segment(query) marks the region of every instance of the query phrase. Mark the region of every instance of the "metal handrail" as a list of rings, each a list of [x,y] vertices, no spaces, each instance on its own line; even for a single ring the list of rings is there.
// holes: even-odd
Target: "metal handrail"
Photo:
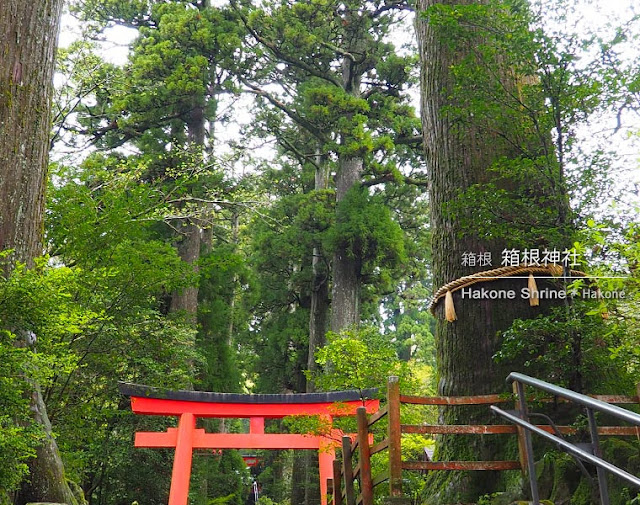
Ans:
[[[640,415],[628,410],[590,397],[556,385],[516,372],[511,372],[507,378],[508,383],[516,381],[536,388],[582,405],[586,407],[606,413],[638,426],[640,426]]]
[[[637,486],[640,487],[640,478],[633,475],[604,460],[593,455],[554,435],[545,431],[530,423],[526,422],[515,416],[495,406],[490,406],[491,410],[511,422],[543,437],[552,442],[560,448],[573,455],[596,466],[600,467]]]
[[[521,449],[526,455],[527,464],[531,488],[532,500],[535,505],[540,503],[532,448],[531,433],[535,433],[552,442],[561,449],[579,459],[591,463],[596,466],[601,501],[602,505],[609,505],[608,487],[604,471],[607,471],[640,488],[640,478],[629,473],[603,459],[599,443],[598,433],[594,411],[602,412],[640,427],[640,415],[630,411],[590,397],[520,373],[513,372],[507,378],[507,382],[513,382],[517,391],[519,408],[516,415],[506,412],[495,406],[490,407],[492,411],[523,429],[523,437]],[[587,413],[593,453],[587,452],[557,436],[542,430],[529,422],[524,385],[533,387],[578,404],[585,407]]]

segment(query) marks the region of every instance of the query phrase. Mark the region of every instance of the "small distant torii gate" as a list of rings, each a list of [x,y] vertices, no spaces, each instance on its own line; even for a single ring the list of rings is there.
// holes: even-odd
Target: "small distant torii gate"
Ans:
[[[137,414],[171,416],[179,416],[178,428],[168,428],[166,432],[136,432],[134,446],[140,448],[175,448],[171,485],[168,505],[187,505],[193,453],[193,449],[318,449],[321,504],[327,505],[327,479],[332,478],[335,447],[343,435],[338,430],[330,436],[291,434],[265,434],[264,429],[266,418],[281,418],[294,415],[318,415],[331,422],[334,417],[355,415],[357,408],[364,405],[369,413],[378,411],[380,401],[372,398],[378,390],[328,392],[324,393],[275,394],[237,394],[178,390],[164,391],[148,386],[119,383],[120,393],[130,397],[132,411]],[[196,428],[197,417],[224,418],[249,418],[250,425],[249,434],[206,433],[203,429]]]

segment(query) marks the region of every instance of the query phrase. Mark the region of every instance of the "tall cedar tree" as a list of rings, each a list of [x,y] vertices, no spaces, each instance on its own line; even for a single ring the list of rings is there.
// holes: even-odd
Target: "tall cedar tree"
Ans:
[[[129,63],[120,84],[99,94],[96,105],[87,108],[89,113],[80,119],[97,145],[103,148],[112,148],[128,143],[135,144],[152,169],[146,175],[148,180],[155,181],[163,178],[168,181],[189,171],[194,176],[191,184],[170,191],[176,204],[176,219],[170,223],[176,234],[175,241],[181,258],[192,266],[197,276],[202,251],[211,251],[212,234],[202,229],[211,230],[213,204],[205,202],[209,195],[205,187],[213,188],[220,180],[212,180],[210,168],[213,160],[207,157],[213,150],[219,95],[226,85],[227,75],[225,68],[231,66],[237,42],[237,28],[228,12],[210,7],[209,2],[152,2],[136,5],[126,2],[93,0],[82,3],[82,17],[105,26],[112,23],[138,28],[141,34],[134,44]],[[171,294],[171,311],[184,311],[194,323],[198,309],[198,286],[194,284]]]
[[[34,258],[42,254],[42,237],[49,144],[51,100],[55,50],[63,0],[38,0],[30,3],[17,0],[1,0],[0,5],[0,52],[3,56],[0,65],[0,249],[14,249],[12,260],[32,265]],[[30,479],[24,485],[17,500],[18,504],[29,502],[55,502],[74,503],[75,499],[65,479],[63,466],[39,387],[35,383],[32,395],[32,407],[35,422],[41,425],[46,435],[37,451],[36,458],[30,462]]]
[[[545,122],[544,113],[545,103],[536,71],[533,47],[526,20],[526,7],[516,1],[513,6],[481,0],[449,1],[419,0],[416,25],[421,63],[421,98],[424,147],[429,174],[434,288],[478,271],[477,267],[463,264],[464,253],[492,253],[493,263],[484,270],[500,266],[501,254],[504,249],[549,248],[565,249],[571,242],[571,222],[562,164],[551,140],[553,123]],[[543,300],[539,309],[530,307],[528,301],[480,300],[462,298],[459,293],[453,295],[458,320],[447,323],[442,305],[438,309],[436,328],[437,360],[440,395],[478,395],[505,391],[505,376],[520,366],[516,363],[496,363],[494,356],[501,346],[500,333],[508,329],[516,319],[530,319],[548,310],[558,301]],[[496,491],[498,472],[435,472],[430,478],[430,492],[435,503],[472,502],[482,495]],[[437,446],[438,458],[442,460],[496,460],[502,444],[496,439],[444,437]],[[468,424],[487,420],[486,409],[448,408],[442,412],[447,424]],[[492,283],[491,289],[521,291],[522,280],[500,280]],[[509,48],[509,38],[523,47]],[[518,29],[510,30],[519,22]]]
[[[334,182],[337,218],[342,219],[343,231],[350,226],[349,197],[362,186],[406,178],[398,170],[397,153],[406,149],[406,139],[413,136],[416,124],[411,109],[406,103],[405,88],[411,59],[398,56],[393,45],[383,41],[402,7],[402,3],[370,2],[301,2],[293,4],[275,1],[258,8],[247,2],[232,2],[241,14],[257,49],[246,55],[240,79],[248,89],[283,114],[315,139],[307,150],[293,153],[317,161],[316,190],[326,188],[326,161],[336,162]],[[363,250],[366,237],[358,236],[358,230],[352,229],[349,236],[335,237],[333,254],[330,329],[337,331],[360,322],[363,272],[367,251]],[[323,308],[314,305],[314,313],[318,318],[318,324],[310,323],[314,339],[322,337],[317,329],[322,326]],[[391,245],[386,252],[390,258],[399,251]],[[318,342],[311,341],[309,349],[316,349]],[[323,273],[317,270],[319,282]]]
[[[373,210],[382,203],[368,199],[366,186],[395,180],[405,181],[397,166],[410,147],[395,140],[414,136],[417,122],[405,96],[412,58],[398,56],[393,45],[384,41],[402,6],[376,2],[326,2],[314,1],[293,3],[274,1],[257,8],[252,2],[233,2],[251,35],[248,44],[255,49],[245,54],[238,79],[269,108],[280,113],[280,117],[264,112],[262,118],[284,152],[304,168],[313,169],[313,181],[305,206],[323,208],[318,215],[310,214],[312,227],[300,231],[300,236],[315,235],[298,268],[302,274],[311,270],[300,305],[309,310],[307,370],[316,370],[315,351],[323,345],[327,328],[337,331],[359,323],[362,317],[362,289],[375,267],[388,267],[404,256],[402,233],[386,208]],[[311,503],[314,499],[313,459],[306,458],[305,465],[294,465],[293,501]],[[328,187],[335,191],[335,206],[328,221],[335,224],[327,233],[313,227],[326,219]],[[330,299],[327,267],[331,264],[331,295]],[[305,390],[314,391],[314,384],[308,380]],[[329,177],[330,171],[336,171],[332,181]]]

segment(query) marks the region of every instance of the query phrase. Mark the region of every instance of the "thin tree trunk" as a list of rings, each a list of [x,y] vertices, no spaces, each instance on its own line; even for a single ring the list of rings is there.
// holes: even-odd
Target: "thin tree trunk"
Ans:
[[[200,255],[200,227],[196,224],[190,221],[183,224],[180,228],[180,232],[182,236],[178,245],[178,252],[181,259],[191,265],[195,274],[199,272],[198,262]],[[198,290],[197,286],[188,286],[182,290],[173,293],[170,308],[171,312],[184,311],[195,325],[195,321],[198,305]]]
[[[305,454],[307,451],[295,450],[297,451],[293,451],[293,462],[291,478],[291,504],[303,505],[307,502],[305,500],[307,479],[306,480],[307,471]]]
[[[227,345],[232,346],[234,330],[236,303],[236,286],[238,282],[238,275],[234,274],[232,281],[232,285],[228,303],[229,307],[229,318],[227,330]],[[236,248],[239,242],[239,231],[240,217],[237,209],[234,208],[232,216],[232,242]]]
[[[179,228],[181,235],[178,245],[178,252],[182,260],[192,265],[195,276],[199,271],[198,262],[200,258],[202,240],[201,236],[202,232],[196,217],[185,218]],[[197,152],[192,163],[202,163],[205,144],[205,123],[203,106],[194,106],[187,123],[189,146]],[[198,286],[194,285],[173,293],[170,308],[172,312],[184,311],[195,326],[197,321],[198,297]]]
[[[313,375],[318,369],[315,359],[317,350],[325,345],[325,338],[328,327],[330,305],[329,294],[329,274],[325,259],[320,248],[315,246],[312,253],[312,280],[309,325],[309,346],[307,368],[308,372]],[[315,176],[315,190],[320,191],[328,188],[328,171],[324,157],[318,154],[316,158],[317,166]],[[315,392],[315,386],[312,378],[307,379],[306,392]]]
[[[0,0],[0,144],[0,249],[13,249],[12,264],[17,261],[32,265],[34,258],[42,254],[42,240],[45,192],[49,149],[50,119],[54,59],[63,0]],[[24,483],[15,503],[21,504],[27,501],[77,503],[64,477],[64,469],[39,386],[34,384],[31,399],[33,422],[42,427],[45,437],[34,458],[29,462],[30,480]]]

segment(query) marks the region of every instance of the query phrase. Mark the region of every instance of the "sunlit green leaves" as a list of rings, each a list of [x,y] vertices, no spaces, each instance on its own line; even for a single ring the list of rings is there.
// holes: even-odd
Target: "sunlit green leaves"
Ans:
[[[398,359],[392,343],[374,327],[368,326],[356,329],[351,328],[338,333],[328,333],[328,344],[317,352],[317,361],[322,367],[322,371],[313,377],[314,381],[325,390],[355,389],[362,390],[373,387],[384,387],[389,376],[395,375],[400,377],[402,387],[411,383],[411,375],[407,364]]]

